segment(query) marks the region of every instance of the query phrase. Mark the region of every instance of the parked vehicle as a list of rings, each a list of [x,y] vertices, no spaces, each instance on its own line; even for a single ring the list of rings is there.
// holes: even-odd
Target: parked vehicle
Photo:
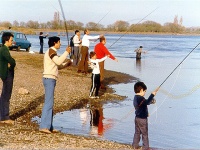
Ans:
[[[13,43],[11,47],[9,47],[10,50],[14,50],[12,49],[19,51],[21,49],[26,49],[26,51],[29,51],[31,46],[31,44],[27,39],[25,34],[21,32],[9,30],[4,30],[0,31],[0,46],[2,45],[2,41],[1,38],[3,33],[6,32],[10,32],[14,35],[13,39]]]

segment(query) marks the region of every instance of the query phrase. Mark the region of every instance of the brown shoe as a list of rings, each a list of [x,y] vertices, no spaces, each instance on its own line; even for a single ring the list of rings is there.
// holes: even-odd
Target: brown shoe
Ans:
[[[48,134],[51,134],[51,131],[49,129],[43,128],[45,129],[39,129],[40,132]]]
[[[50,132],[55,133],[59,133],[59,130],[54,129]]]
[[[8,120],[0,121],[0,123],[7,124],[9,124],[14,125],[15,121],[13,120],[9,120],[11,119]]]
[[[81,73],[81,70],[78,70],[77,73]]]

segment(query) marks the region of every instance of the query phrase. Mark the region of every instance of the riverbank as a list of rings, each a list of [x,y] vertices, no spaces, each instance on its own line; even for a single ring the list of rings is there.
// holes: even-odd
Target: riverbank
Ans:
[[[25,52],[21,52],[11,51],[11,55],[15,58],[17,65],[15,69],[15,77],[14,82],[13,91],[10,103],[10,117],[15,120],[15,125],[10,125],[0,124],[1,135],[0,142],[0,148],[5,149],[9,148],[10,149],[131,149],[131,145],[122,144],[114,142],[100,140],[90,137],[77,136],[63,133],[49,134],[40,133],[38,130],[38,124],[31,121],[32,118],[36,116],[41,116],[41,113],[44,101],[44,90],[42,82],[43,62],[43,55],[35,53],[36,54],[32,54]],[[88,95],[91,84],[91,77],[76,73],[77,68],[69,65],[69,67],[59,71],[59,78],[56,86],[55,93],[54,114],[75,108],[83,106],[87,103],[88,99]],[[105,79],[107,85],[123,83],[127,83],[137,79],[129,75],[117,72],[111,71],[106,70],[106,81]],[[115,100],[123,100],[124,97],[114,94],[114,91],[110,88],[108,86],[106,90],[100,92],[100,99],[97,101],[106,101],[104,102]],[[29,94],[19,94],[19,89],[22,88],[29,90]],[[2,81],[0,87],[2,89]]]

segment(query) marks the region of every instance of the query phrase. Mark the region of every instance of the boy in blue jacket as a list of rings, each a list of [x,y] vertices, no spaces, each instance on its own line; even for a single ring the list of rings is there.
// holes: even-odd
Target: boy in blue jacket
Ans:
[[[143,145],[142,149],[144,150],[148,150],[149,148],[148,130],[148,118],[147,120],[148,114],[148,110],[147,105],[149,105],[153,103],[153,98],[156,94],[159,89],[158,87],[154,92],[153,91],[147,100],[144,98],[145,92],[146,94],[147,86],[142,82],[137,82],[134,86],[134,91],[136,94],[134,98],[133,105],[134,103],[135,111],[135,132],[133,140],[133,144],[131,145],[135,148],[133,149],[137,149],[139,148],[140,136],[142,134]]]

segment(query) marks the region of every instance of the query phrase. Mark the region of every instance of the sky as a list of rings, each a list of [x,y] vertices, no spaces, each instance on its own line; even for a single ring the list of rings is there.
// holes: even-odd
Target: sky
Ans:
[[[148,20],[157,22],[163,25],[168,22],[173,22],[175,16],[178,15],[178,21],[182,16],[183,22],[183,26],[188,27],[200,27],[200,0],[60,0],[63,8],[66,20],[70,20],[79,21],[85,24],[91,22],[99,23],[106,26],[107,25],[112,24],[116,21],[121,20],[129,22],[129,24],[134,24],[143,22]],[[61,15],[60,17],[62,20],[62,14],[60,6],[58,0],[1,0],[0,5],[0,22],[4,21],[8,21],[12,23],[16,20],[19,22],[23,21],[26,22],[30,20],[37,21],[40,23],[45,23],[45,22],[53,20],[54,12],[59,11]]]

